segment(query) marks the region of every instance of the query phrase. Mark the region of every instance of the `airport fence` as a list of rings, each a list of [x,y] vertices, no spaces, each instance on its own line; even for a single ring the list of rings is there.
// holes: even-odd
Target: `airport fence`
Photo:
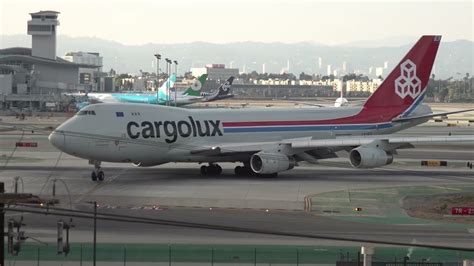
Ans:
[[[96,256],[97,265],[126,265],[133,266],[156,265],[177,265],[181,266],[188,265],[256,265],[260,266],[269,265],[336,265],[336,262],[357,262],[359,247],[309,246],[274,246],[222,245],[193,245],[175,244],[169,245],[147,244],[98,244]],[[20,252],[16,257],[6,253],[6,265],[85,265],[93,265],[93,245],[89,243],[75,243],[70,245],[70,253],[66,256],[57,254],[56,244],[38,245],[28,243],[23,245]],[[459,265],[465,259],[474,259],[474,252],[462,252],[445,250],[418,248],[385,248],[377,248],[374,257],[374,261],[403,261],[404,256],[410,256],[410,262],[419,261],[428,261],[432,263],[443,263],[447,265]]]

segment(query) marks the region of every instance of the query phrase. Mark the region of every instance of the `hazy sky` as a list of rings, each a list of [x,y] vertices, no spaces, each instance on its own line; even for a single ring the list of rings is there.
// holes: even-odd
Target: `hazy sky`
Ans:
[[[41,10],[55,10],[60,12],[60,22],[59,33],[75,37],[86,36],[118,41],[125,44],[170,43],[201,41],[220,43],[245,41],[284,42],[309,41],[326,44],[341,44],[361,40],[371,40],[399,36],[418,36],[424,34],[442,34],[445,41],[461,39],[473,40],[473,1],[467,1],[367,1],[363,2],[357,1],[251,0],[207,0],[203,1],[181,0],[169,0],[165,1],[153,0],[61,0],[0,0],[0,34],[26,34],[26,21],[30,18],[29,13]]]

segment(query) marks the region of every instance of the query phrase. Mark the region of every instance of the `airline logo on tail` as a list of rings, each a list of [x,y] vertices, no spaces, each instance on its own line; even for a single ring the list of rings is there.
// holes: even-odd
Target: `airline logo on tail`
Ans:
[[[395,81],[395,91],[398,96],[403,99],[408,96],[412,97],[414,100],[421,92],[421,81],[416,75],[416,66],[411,60],[407,59],[407,60],[403,62],[400,66],[400,70],[401,74]]]
[[[191,86],[191,89],[195,91],[200,91],[202,87],[202,85],[200,81],[198,80],[200,79],[195,79],[197,80],[194,80]]]
[[[231,85],[232,82],[228,80],[222,85],[222,89],[225,93],[226,92],[230,89]]]
[[[197,97],[201,96],[201,91],[202,87],[205,83],[208,75],[206,74],[204,74],[199,77],[200,78],[195,79],[189,88],[185,90],[182,94],[188,96],[195,96]]]

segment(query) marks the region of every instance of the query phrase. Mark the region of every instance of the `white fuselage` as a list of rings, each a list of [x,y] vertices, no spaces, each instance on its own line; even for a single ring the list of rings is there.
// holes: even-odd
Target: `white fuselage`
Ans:
[[[189,109],[152,105],[130,104],[97,104],[83,109],[87,114],[74,116],[55,130],[50,137],[51,143],[59,149],[72,155],[91,160],[114,162],[129,162],[150,165],[172,162],[202,162],[239,161],[243,158],[232,156],[223,156],[217,157],[194,154],[190,151],[227,143],[259,143],[301,138],[324,139],[349,136],[362,136],[384,134],[389,134],[426,121],[395,123],[390,122],[349,124],[318,124],[319,120],[336,119],[353,116],[360,111],[362,107],[332,108],[304,108],[300,109],[280,108],[238,109]],[[417,114],[427,113],[431,111],[428,107],[421,105],[413,112]],[[288,125],[273,125],[279,121],[293,121]],[[315,125],[299,125],[306,121],[313,121]],[[87,111],[94,110],[94,115]],[[265,121],[271,125],[265,125]]]

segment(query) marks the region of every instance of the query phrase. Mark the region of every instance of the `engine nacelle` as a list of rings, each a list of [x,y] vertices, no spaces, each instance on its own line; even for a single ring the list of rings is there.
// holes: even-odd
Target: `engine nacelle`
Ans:
[[[375,148],[358,147],[352,150],[351,151],[349,156],[351,165],[357,168],[372,168],[390,164],[393,162],[393,156],[392,154],[381,149]]]
[[[294,158],[285,155],[280,153],[271,153],[259,152],[251,156],[250,163],[251,168],[255,173],[262,174],[271,174],[280,172],[288,170],[293,168],[297,164]]]

